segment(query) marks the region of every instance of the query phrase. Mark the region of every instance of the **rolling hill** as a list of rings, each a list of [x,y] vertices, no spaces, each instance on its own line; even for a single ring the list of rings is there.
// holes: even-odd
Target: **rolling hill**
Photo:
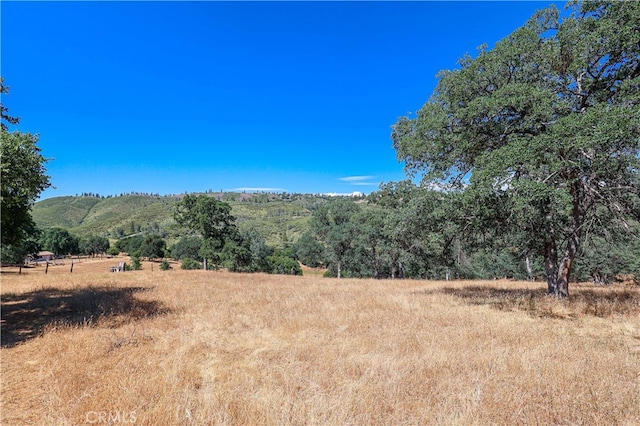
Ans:
[[[39,201],[33,206],[32,213],[36,225],[41,228],[60,227],[80,236],[97,235],[105,236],[113,240],[142,232],[152,232],[162,234],[169,240],[177,239],[184,231],[174,222],[173,213],[180,196],[156,196],[140,194],[130,194],[110,197],[82,196],[72,196],[56,197]],[[271,194],[209,193],[213,196],[230,204],[238,226],[254,226],[266,239],[268,244],[275,247],[281,247],[294,242],[308,229],[312,211],[327,200],[328,196],[301,194]]]

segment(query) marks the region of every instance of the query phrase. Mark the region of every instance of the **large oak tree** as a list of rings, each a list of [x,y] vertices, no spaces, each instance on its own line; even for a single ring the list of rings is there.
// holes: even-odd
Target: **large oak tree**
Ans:
[[[568,296],[571,270],[584,238],[591,232],[601,233],[609,227],[624,226],[630,217],[638,218],[640,189],[640,1],[598,2],[587,1],[572,4],[565,18],[553,7],[537,12],[526,24],[498,43],[493,49],[481,48],[475,58],[468,56],[462,58],[457,69],[439,73],[439,82],[432,96],[414,117],[401,117],[393,127],[392,138],[398,157],[411,175],[422,174],[424,183],[463,192],[470,205],[494,207],[473,209],[465,220],[470,224],[488,224],[505,235],[514,234],[528,251],[544,256],[549,293],[562,297]]]
[[[219,256],[226,242],[237,238],[238,232],[235,222],[235,218],[231,213],[231,206],[227,203],[205,195],[185,195],[182,200],[177,203],[174,217],[177,223],[200,235],[203,239],[199,252],[204,261],[203,266],[207,270],[207,261],[211,260],[215,263],[219,260]]]
[[[8,109],[0,103],[1,116],[0,137],[0,181],[1,189],[0,193],[1,243],[3,260],[14,261],[21,261],[28,250],[23,244],[37,233],[31,214],[31,208],[42,191],[51,186],[50,179],[46,174],[45,164],[49,161],[41,154],[41,150],[37,145],[38,137],[32,134],[18,131],[10,131],[9,126],[17,124],[19,119],[8,115]],[[0,77],[0,94],[7,95],[10,89],[4,85],[4,80]]]

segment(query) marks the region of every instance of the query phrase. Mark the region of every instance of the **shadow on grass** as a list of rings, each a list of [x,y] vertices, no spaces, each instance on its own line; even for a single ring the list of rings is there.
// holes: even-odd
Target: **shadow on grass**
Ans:
[[[94,325],[107,319],[114,320],[112,326],[143,318],[166,314],[170,311],[157,301],[146,301],[135,298],[135,293],[149,290],[143,287],[117,288],[88,287],[76,290],[62,290],[51,288],[20,294],[7,294],[2,296],[1,307],[1,344],[3,348],[11,347],[34,338],[52,326],[71,326]]]
[[[535,317],[574,318],[581,315],[587,315],[599,317],[609,317],[615,315],[640,315],[640,291],[636,288],[624,288],[616,287],[592,289],[578,288],[572,290],[569,298],[562,300],[548,295],[545,288],[536,289],[504,288],[499,288],[488,286],[468,286],[459,288],[445,287],[440,289],[423,291],[422,294],[442,294],[454,296],[464,300],[469,304],[489,306],[498,310],[509,311],[513,310],[524,311]]]

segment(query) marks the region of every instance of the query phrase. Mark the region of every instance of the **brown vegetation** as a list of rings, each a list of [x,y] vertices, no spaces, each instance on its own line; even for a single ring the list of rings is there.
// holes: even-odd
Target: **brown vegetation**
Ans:
[[[61,424],[221,424],[640,424],[640,291],[639,287],[575,285],[568,302],[547,297],[539,284],[512,282],[452,282],[345,280],[173,270],[164,272],[147,264],[142,271],[109,274],[107,261],[68,272],[68,266],[51,268],[46,276],[39,268],[21,274],[2,272],[2,425]]]

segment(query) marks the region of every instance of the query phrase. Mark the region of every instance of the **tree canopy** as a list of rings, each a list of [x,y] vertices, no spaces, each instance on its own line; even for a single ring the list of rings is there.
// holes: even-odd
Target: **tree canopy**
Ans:
[[[477,57],[463,56],[456,70],[440,72],[436,90],[415,117],[401,117],[393,127],[392,138],[398,157],[411,175],[422,174],[423,184],[463,193],[469,207],[464,221],[469,226],[482,224],[503,235],[516,232],[522,247],[534,254],[543,256],[549,292],[561,297],[567,296],[571,269],[585,237],[621,226],[626,228],[630,219],[639,217],[640,119],[640,3],[632,1],[598,2],[586,1],[571,4],[571,13],[562,20],[555,6],[539,11],[523,26],[501,41],[492,49],[480,48]]]
[[[227,203],[220,201],[215,198],[204,195],[185,195],[183,199],[176,204],[176,209],[174,216],[177,223],[188,228],[189,230],[202,236],[203,240],[199,253],[204,261],[204,268],[207,268],[206,262],[210,260],[216,263],[219,259],[220,254],[227,240],[234,239],[238,233],[234,217],[231,213],[231,206]]]
[[[1,243],[3,254],[12,253],[12,257],[23,255],[23,250],[16,249],[35,232],[35,226],[31,214],[31,207],[42,191],[51,186],[49,178],[46,174],[45,166],[48,160],[43,157],[41,150],[37,145],[38,137],[29,133],[14,131],[9,131],[9,125],[14,125],[19,122],[18,118],[9,116],[6,106],[0,104],[2,116],[2,125],[0,131],[0,187],[1,209],[0,213],[1,227]],[[0,90],[3,95],[8,93],[8,87],[4,86],[4,81],[0,79]],[[19,259],[9,259],[14,261]]]

